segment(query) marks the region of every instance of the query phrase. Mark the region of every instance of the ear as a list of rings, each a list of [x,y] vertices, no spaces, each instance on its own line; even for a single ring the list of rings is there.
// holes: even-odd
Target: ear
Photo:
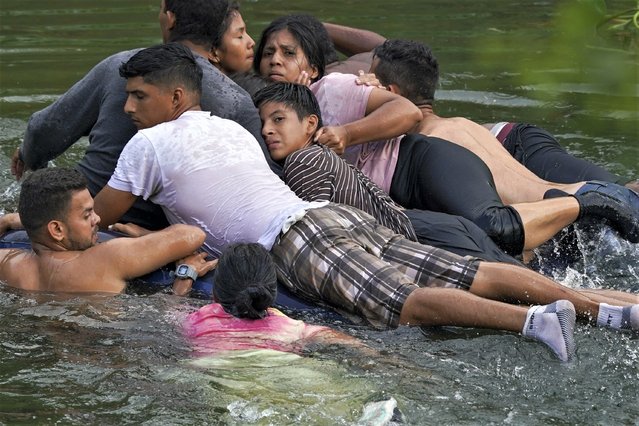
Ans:
[[[165,11],[165,12],[167,16],[167,28],[169,31],[173,29],[175,27],[176,19],[175,13],[171,11]]]
[[[315,66],[311,66],[311,71],[309,74],[311,80],[315,80],[318,77],[319,73],[318,68]]]
[[[389,91],[392,93],[402,96],[401,90],[400,89],[398,85],[392,83],[387,86]]]
[[[180,106],[183,102],[185,98],[186,94],[184,88],[180,86],[178,86],[173,90],[172,103],[173,106],[176,107]]]
[[[306,117],[306,132],[305,130],[306,135],[310,137],[311,136],[315,134],[315,133],[318,129],[318,124],[319,120],[317,116],[318,115],[312,114]]]
[[[219,49],[215,48],[213,48],[209,53],[208,55],[208,59],[210,63],[217,67],[220,65],[220,58]]]
[[[47,225],[47,231],[50,237],[57,242],[61,242],[65,238],[66,230],[65,225],[61,221],[55,220],[50,220]]]

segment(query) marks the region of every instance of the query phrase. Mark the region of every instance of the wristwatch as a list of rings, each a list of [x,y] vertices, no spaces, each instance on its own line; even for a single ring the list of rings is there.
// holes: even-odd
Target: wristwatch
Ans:
[[[173,277],[181,279],[185,279],[189,278],[196,282],[198,274],[195,268],[187,264],[180,264],[172,274]]]

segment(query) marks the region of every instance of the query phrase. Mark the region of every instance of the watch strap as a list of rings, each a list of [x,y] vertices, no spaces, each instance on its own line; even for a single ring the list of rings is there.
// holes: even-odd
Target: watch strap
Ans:
[[[177,266],[176,270],[173,274],[174,277],[182,279],[190,278],[194,281],[196,281],[198,277],[198,273],[196,269],[190,265],[186,264],[181,264]],[[183,270],[186,272],[181,272]]]

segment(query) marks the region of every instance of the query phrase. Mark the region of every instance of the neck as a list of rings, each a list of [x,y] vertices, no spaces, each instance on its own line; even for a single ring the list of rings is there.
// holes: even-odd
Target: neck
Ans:
[[[422,118],[421,122],[416,125],[409,133],[420,133],[423,126],[428,122],[430,118],[434,118],[438,117],[434,113],[432,105],[428,104],[416,104],[422,114]]]
[[[316,134],[312,134],[305,143],[302,147],[302,149],[309,147],[314,144],[314,135]]]
[[[207,60],[211,60],[211,54],[210,50],[201,45],[200,45],[188,40],[180,40],[182,41],[178,42],[187,47],[194,53],[207,59]]]
[[[37,255],[41,255],[46,253],[57,252],[69,251],[69,249],[65,247],[62,243],[54,240],[46,241],[42,241],[32,240],[31,243],[32,249]]]
[[[178,118],[184,113],[188,111],[201,111],[201,107],[198,103],[194,103],[194,104],[185,105],[180,107],[175,110],[173,116],[171,120],[174,120]]]
[[[422,114],[424,117],[428,115],[435,115],[434,113],[433,106],[429,104],[417,104],[416,106],[419,108],[422,113]]]

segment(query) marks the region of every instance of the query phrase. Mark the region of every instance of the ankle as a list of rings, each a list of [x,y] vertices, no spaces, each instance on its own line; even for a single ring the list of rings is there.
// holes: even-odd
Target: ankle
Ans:
[[[626,307],[610,305],[605,303],[600,303],[599,308],[599,312],[597,316],[597,326],[617,330],[639,330],[639,305],[625,306]]]

